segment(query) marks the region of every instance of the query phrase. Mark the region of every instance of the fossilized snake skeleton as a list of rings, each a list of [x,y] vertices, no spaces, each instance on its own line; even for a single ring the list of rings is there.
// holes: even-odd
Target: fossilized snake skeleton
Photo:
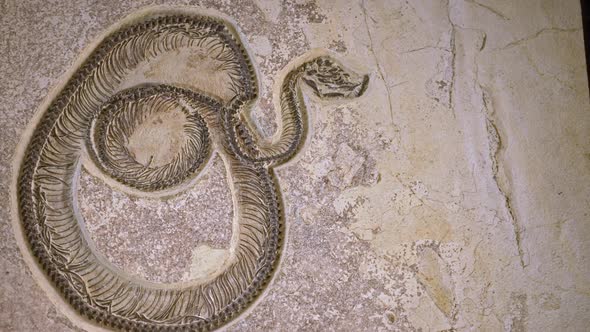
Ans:
[[[262,290],[272,274],[278,259],[282,228],[279,196],[276,190],[271,167],[291,158],[301,145],[305,130],[305,114],[301,86],[304,81],[320,98],[360,96],[367,86],[368,78],[346,71],[329,57],[318,57],[299,66],[288,73],[281,86],[280,98],[282,126],[278,140],[271,144],[262,142],[242,117],[257,95],[256,77],[248,56],[237,35],[227,22],[209,16],[164,14],[150,17],[122,28],[108,36],[99,44],[44,111],[31,136],[21,162],[17,183],[17,198],[19,219],[30,250],[54,287],[76,311],[90,320],[108,327],[121,330],[153,331],[210,330],[222,325],[244,310]],[[83,154],[87,153],[101,171],[121,184],[140,191],[155,192],[179,185],[198,172],[214,149],[224,153],[237,207],[237,238],[234,261],[212,279],[197,283],[170,285],[139,281],[117,270],[95,251],[83,229],[83,221],[76,211],[76,181]],[[227,73],[234,96],[227,102],[199,91],[171,84],[145,84],[125,89],[121,88],[126,76],[142,62],[180,48],[204,48],[221,64],[218,69]],[[135,160],[125,145],[128,136],[149,114],[179,106],[188,120],[183,129],[188,138],[180,151],[169,164],[157,166],[141,164]]]

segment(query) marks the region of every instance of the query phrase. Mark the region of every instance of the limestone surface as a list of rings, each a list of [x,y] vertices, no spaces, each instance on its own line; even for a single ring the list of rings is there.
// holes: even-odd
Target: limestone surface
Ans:
[[[18,148],[38,109],[84,51],[106,29],[137,10],[156,5],[187,6],[223,16],[237,26],[258,73],[260,96],[249,117],[261,136],[270,139],[280,126],[274,91],[285,77],[285,68],[296,59],[318,49],[326,50],[339,60],[371,78],[364,96],[344,102],[322,102],[305,90],[309,126],[303,147],[293,159],[274,170],[280,188],[286,232],[281,261],[270,284],[252,307],[224,328],[229,331],[471,331],[584,331],[590,324],[590,103],[579,1],[537,0],[507,1],[492,0],[346,1],[295,0],[193,1],[77,1],[49,2],[0,0],[0,7],[0,171],[0,331],[73,331],[100,330],[78,320],[40,286],[39,277],[21,252],[23,241],[15,230],[14,179]],[[108,185],[90,170],[82,169],[77,198],[91,240],[109,262],[131,274],[153,282],[179,282],[203,278],[223,265],[229,254],[234,208],[222,161],[215,154],[199,181],[186,191],[162,198],[138,197]],[[140,68],[146,77],[177,75],[156,65]],[[203,68],[191,82],[206,88],[214,69]],[[175,61],[191,63],[191,55],[180,53],[164,67],[172,69]]]

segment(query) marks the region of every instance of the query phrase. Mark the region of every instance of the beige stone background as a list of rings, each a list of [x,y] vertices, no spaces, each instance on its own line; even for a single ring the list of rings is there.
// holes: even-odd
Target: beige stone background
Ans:
[[[579,4],[578,0],[318,1],[33,1],[0,0],[0,331],[80,331],[46,297],[33,278],[18,249],[12,229],[9,196],[13,156],[19,140],[37,108],[82,52],[102,31],[135,10],[153,4],[191,5],[215,10],[232,18],[237,23],[258,69],[263,96],[252,116],[264,135],[271,136],[276,127],[271,95],[273,85],[283,79],[276,74],[291,60],[313,48],[327,48],[344,61],[366,69],[372,78],[365,96],[352,102],[320,105],[308,99],[311,133],[297,158],[277,171],[283,194],[288,231],[282,265],[259,303],[226,329],[233,331],[467,331],[586,331],[590,325],[590,109]],[[199,275],[194,268],[205,260],[220,260],[231,236],[231,197],[218,159],[202,182],[185,194],[162,201],[129,197],[109,187],[88,173],[83,173],[79,195],[82,211],[96,245],[114,264],[145,278],[158,281],[179,281]]]

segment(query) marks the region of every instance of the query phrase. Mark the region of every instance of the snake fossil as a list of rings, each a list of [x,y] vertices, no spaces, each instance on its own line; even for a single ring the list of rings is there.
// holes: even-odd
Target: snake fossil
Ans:
[[[101,41],[43,111],[28,141],[20,164],[16,195],[20,225],[30,251],[52,285],[79,314],[93,322],[116,330],[157,331],[211,330],[231,320],[253,301],[271,277],[280,253],[282,225],[279,199],[272,168],[292,157],[300,147],[305,134],[306,117],[302,85],[322,99],[359,97],[367,87],[368,77],[347,70],[329,56],[316,57],[291,70],[283,81],[280,91],[280,134],[275,142],[269,143],[259,138],[245,116],[257,97],[257,80],[250,59],[233,27],[222,19],[196,14],[160,13],[146,16],[122,26]],[[200,172],[214,150],[224,155],[237,211],[233,259],[225,269],[208,280],[177,285],[152,283],[128,276],[100,257],[84,230],[84,220],[77,212],[75,195],[79,170],[84,160],[90,160],[104,174],[124,186],[140,191],[154,193],[181,185]],[[203,49],[227,78],[231,98],[224,100],[211,94],[171,82],[143,82],[130,87],[125,85],[128,76],[142,63],[184,49]],[[183,118],[182,139],[174,156],[166,163],[139,162],[129,147],[129,138],[140,125],[152,116],[175,108]]]

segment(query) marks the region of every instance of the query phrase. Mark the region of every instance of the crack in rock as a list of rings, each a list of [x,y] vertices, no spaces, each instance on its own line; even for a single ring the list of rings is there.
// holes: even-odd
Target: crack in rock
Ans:
[[[451,110],[455,119],[456,117],[453,96],[455,82],[456,68],[456,26],[452,19],[451,11],[450,0],[446,0],[448,20],[450,25],[451,31],[450,41],[449,45],[449,49],[451,53],[451,76],[449,86],[448,103]]]
[[[506,21],[510,20],[510,18],[509,18],[501,12],[499,10],[495,9],[488,5],[485,5],[474,0],[466,0],[466,2],[471,3],[479,7],[483,8],[497,16],[502,19]]]
[[[391,90],[385,78],[384,72],[381,64],[374,49],[373,44],[373,37],[370,29],[367,20],[369,16],[368,16],[364,0],[360,4],[364,19],[364,23],[367,33],[369,40],[369,49],[373,57],[377,67],[378,73],[380,78],[383,82],[388,95],[388,100],[389,108],[391,123],[394,124],[393,112],[393,108],[391,98]],[[374,22],[376,21],[371,18]]]
[[[574,28],[570,29],[558,28],[543,28],[535,33],[526,37],[517,40],[509,43],[499,49],[503,50],[508,49],[521,45],[542,35],[542,34],[549,33],[560,33],[573,32],[577,32],[582,30],[582,28]]]
[[[504,205],[507,211],[511,223],[513,227],[517,250],[518,250],[519,260],[520,264],[523,269],[529,264],[525,262],[525,255],[522,243],[522,236],[524,231],[517,218],[510,195],[502,182],[499,178],[499,155],[503,147],[502,140],[497,127],[492,117],[493,113],[490,106],[489,96],[482,86],[480,84],[480,88],[482,92],[483,107],[485,112],[485,116],[490,158],[492,162],[492,173],[493,179],[499,192],[502,196],[504,200]]]

